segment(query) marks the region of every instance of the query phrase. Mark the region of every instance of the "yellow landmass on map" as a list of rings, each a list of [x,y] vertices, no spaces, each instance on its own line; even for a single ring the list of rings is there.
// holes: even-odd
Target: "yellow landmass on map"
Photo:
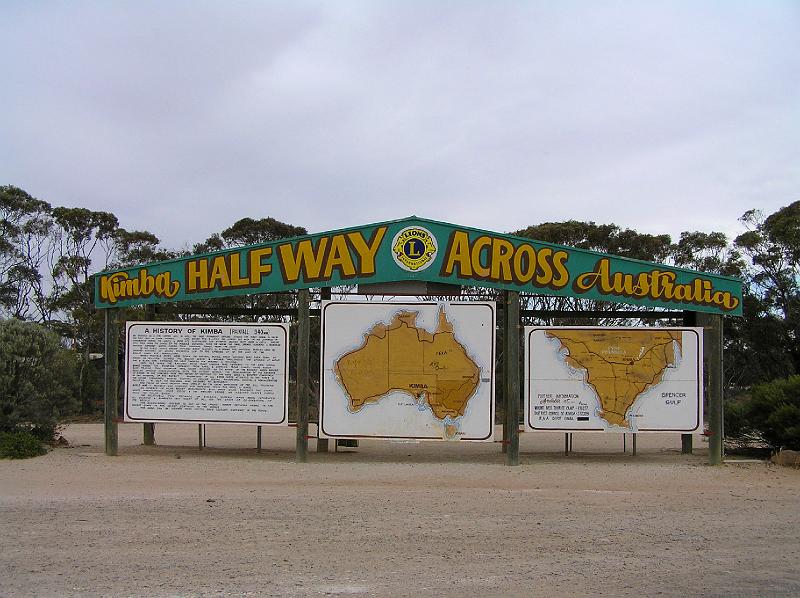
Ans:
[[[549,330],[545,333],[549,338],[557,339],[568,353],[564,359],[574,368],[585,371],[585,380],[596,392],[601,408],[599,415],[610,424],[631,428],[626,416],[628,411],[640,395],[651,387],[661,382],[667,369],[677,365],[682,349],[681,331],[651,330]]]
[[[361,347],[340,357],[334,364],[334,373],[348,396],[350,411],[357,412],[366,404],[376,402],[392,391],[404,391],[419,401],[426,400],[436,418],[441,420],[463,416],[468,402],[477,389],[480,379],[480,369],[468,355],[463,345],[457,341],[444,309],[440,307],[437,328],[433,334],[416,326],[418,312],[404,311],[396,313],[389,324],[380,323],[373,327],[365,336]]]

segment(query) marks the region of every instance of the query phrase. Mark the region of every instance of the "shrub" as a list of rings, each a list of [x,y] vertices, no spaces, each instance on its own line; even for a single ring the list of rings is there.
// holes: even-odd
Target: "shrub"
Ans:
[[[29,432],[23,431],[15,432],[0,432],[0,457],[4,458],[19,459],[35,457],[44,454],[46,451],[38,438]]]
[[[63,347],[58,335],[35,323],[12,320],[0,321],[0,432],[13,432],[24,431],[43,441],[52,440],[59,417],[74,414],[78,407],[76,398],[80,361],[75,353]]]
[[[749,396],[739,396],[733,399],[724,401],[724,431],[726,439],[745,439],[753,433],[748,424],[747,403],[749,400]]]
[[[759,436],[774,449],[787,448],[800,451],[800,375],[752,386],[749,399],[731,405],[726,411],[726,435],[729,431],[734,436]]]

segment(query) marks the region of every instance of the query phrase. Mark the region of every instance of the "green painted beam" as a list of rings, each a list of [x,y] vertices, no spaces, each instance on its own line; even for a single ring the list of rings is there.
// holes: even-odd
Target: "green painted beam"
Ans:
[[[592,299],[650,307],[741,315],[742,286],[738,279],[641,261],[419,218],[410,218],[280,240],[264,244],[184,257],[95,275],[95,305],[99,308],[198,300],[224,296],[284,292],[295,289],[411,281],[468,287],[482,287],[525,293]]]

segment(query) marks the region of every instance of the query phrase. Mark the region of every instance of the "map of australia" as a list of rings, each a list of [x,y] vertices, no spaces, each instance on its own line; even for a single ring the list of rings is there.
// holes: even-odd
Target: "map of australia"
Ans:
[[[475,394],[481,379],[481,370],[455,336],[453,327],[444,308],[438,310],[438,324],[432,333],[417,325],[418,312],[405,310],[396,312],[389,323],[376,323],[365,335],[360,347],[341,356],[334,363],[334,374],[347,396],[349,412],[355,413],[372,403],[377,403],[394,390],[410,395],[418,404],[428,407],[435,418],[446,423],[445,430],[448,436],[457,432],[456,427],[451,422],[464,415],[470,400]]]
[[[642,394],[663,381],[666,372],[680,363],[682,351],[682,336],[680,331],[668,330],[627,330],[551,329],[546,332],[546,337],[559,342],[559,350],[564,361],[572,368],[583,373],[585,382],[593,391],[600,405],[599,416],[609,424],[625,428],[631,428],[628,412]]]

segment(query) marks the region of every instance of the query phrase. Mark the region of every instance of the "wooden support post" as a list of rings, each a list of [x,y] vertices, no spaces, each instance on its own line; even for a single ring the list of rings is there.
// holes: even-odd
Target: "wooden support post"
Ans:
[[[105,353],[104,382],[104,413],[105,435],[105,453],[109,456],[116,456],[118,452],[118,426],[117,422],[118,412],[118,351],[119,339],[117,326],[118,310],[113,308],[104,310]]]
[[[691,434],[681,434],[681,450],[682,454],[692,454],[693,450],[693,438]],[[683,325],[687,327],[692,327],[697,326],[697,312],[691,311],[683,311]]]
[[[203,429],[203,424],[198,424],[198,448],[201,452],[202,451],[204,446]]]
[[[632,455],[635,456],[637,455],[637,434],[633,432],[632,437]]]
[[[143,444],[148,446],[155,445],[155,423],[148,422],[143,424]]]
[[[564,444],[564,452],[565,456],[568,456],[570,451],[569,442],[569,433],[565,433]]]
[[[262,426],[258,425],[260,426],[257,426],[257,453],[261,453],[262,451]]]
[[[301,288],[298,292],[298,317],[297,328],[298,332],[297,343],[297,364],[296,385],[297,407],[296,450],[296,462],[306,462],[308,450],[308,405],[309,375],[309,337],[310,327],[309,304],[309,291]]]
[[[519,465],[519,403],[520,391],[519,368],[520,310],[519,293],[514,291],[505,291],[505,317],[504,321],[505,359],[506,364],[504,368],[505,380],[504,389],[506,397],[506,422],[508,437],[507,442],[506,465],[513,466]]]
[[[707,314],[702,318],[706,321],[704,343],[707,353],[707,387],[708,407],[707,416],[710,435],[709,440],[709,465],[719,465],[723,463],[723,447],[724,433],[723,410],[723,316],[715,314]]]
[[[569,434],[569,449],[571,453],[573,450],[573,434],[571,431]]]
[[[627,451],[626,443],[627,441],[627,434],[625,433],[623,433],[623,453],[626,453]]]
[[[155,424],[153,423],[147,422],[143,424],[143,444],[147,446],[155,445]],[[156,317],[156,304],[149,304],[144,306],[146,320],[155,321]]]
[[[499,389],[500,395],[496,400],[503,400],[504,409],[507,410],[507,403],[506,399],[507,395],[506,380],[507,361],[505,350],[505,340],[506,328],[505,324],[507,316],[507,311],[505,301],[501,305],[498,300],[498,324],[503,331],[503,345],[499,352],[503,355],[497,373],[502,381]],[[507,413],[504,412],[504,416],[502,422],[502,436],[501,451],[504,455],[508,451],[509,435],[509,430]]]
[[[320,427],[320,423],[318,423],[317,430],[317,453],[327,453],[329,450],[329,440],[326,438],[319,438]],[[325,287],[320,289],[320,297],[321,301],[330,300],[331,298],[331,291],[330,287]],[[321,406],[322,396],[320,395],[317,407],[318,420],[321,410]],[[322,355],[320,353],[320,360],[322,359]],[[320,327],[321,325],[321,315],[320,317]],[[320,390],[322,386],[320,383]]]
[[[692,434],[681,434],[681,454],[693,454],[693,439]]]

